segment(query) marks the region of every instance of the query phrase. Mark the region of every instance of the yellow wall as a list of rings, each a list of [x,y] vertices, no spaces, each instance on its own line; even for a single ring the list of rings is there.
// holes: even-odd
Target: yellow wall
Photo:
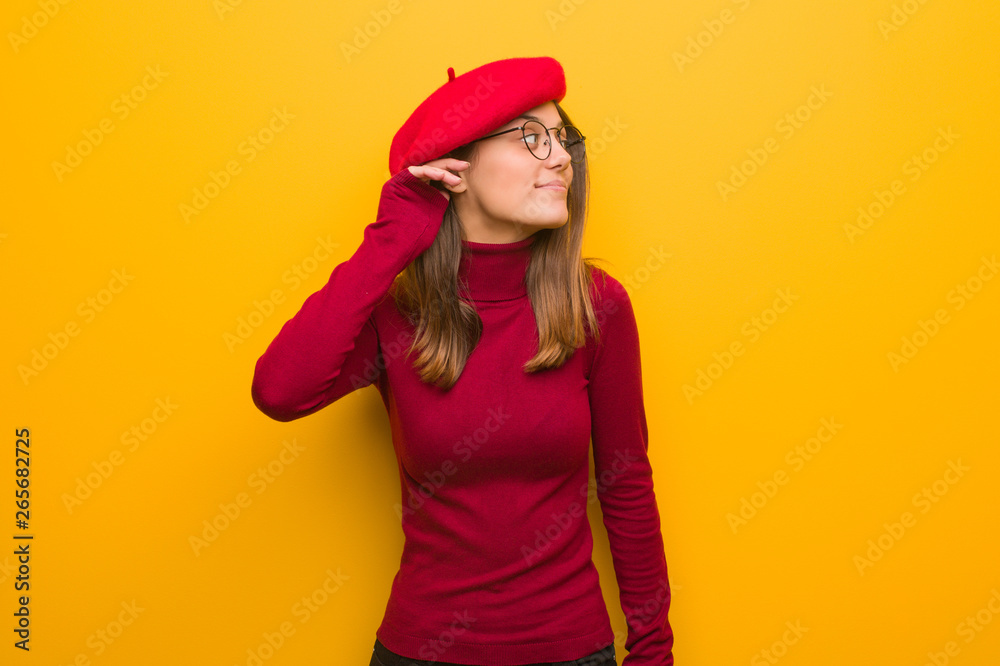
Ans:
[[[356,248],[374,216],[393,134],[413,108],[448,77],[501,57],[552,55],[564,64],[569,84],[564,106],[589,137],[594,191],[585,254],[605,257],[613,274],[629,286],[641,333],[650,450],[674,595],[671,612],[677,664],[995,664],[1000,650],[1000,513],[997,509],[1000,296],[997,192],[998,4],[988,2],[735,0],[645,3],[585,1],[470,3],[399,0],[359,3],[210,0],[189,3],[11,0],[3,8],[4,215],[0,227],[4,371],[0,597],[3,664],[245,664],[275,631],[291,630],[265,664],[367,664],[403,543],[395,510],[399,488],[384,407],[371,388],[293,424],[270,421],[253,407],[249,392],[254,362],[280,327]],[[14,430],[30,428],[31,652],[13,648],[16,596]],[[599,512],[591,506],[598,564],[623,659],[625,627]],[[225,528],[197,550],[189,541],[214,520]],[[232,342],[247,317],[256,325]],[[303,597],[325,601],[308,611]]]

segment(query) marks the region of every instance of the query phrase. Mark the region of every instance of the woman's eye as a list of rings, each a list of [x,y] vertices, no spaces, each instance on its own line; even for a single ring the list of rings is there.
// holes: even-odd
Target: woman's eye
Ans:
[[[526,142],[533,145],[537,145],[539,134],[526,134],[524,137]]]

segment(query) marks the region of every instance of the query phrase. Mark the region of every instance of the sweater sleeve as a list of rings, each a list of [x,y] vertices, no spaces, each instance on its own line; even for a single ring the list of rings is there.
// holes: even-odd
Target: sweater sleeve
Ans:
[[[251,392],[254,403],[267,416],[280,421],[290,421],[315,412],[353,391],[373,383],[377,377],[379,344],[372,316],[375,307],[385,296],[397,274],[432,244],[439,230],[448,201],[438,190],[415,176],[407,169],[402,169],[383,185],[376,220],[364,229],[363,241],[351,257],[334,268],[326,284],[307,298],[297,313],[286,322],[256,363]]]
[[[598,294],[595,304],[602,337],[594,355],[589,380],[593,448],[595,460],[595,478],[627,628],[625,647],[628,652],[622,666],[673,666],[673,633],[667,617],[671,598],[659,515],[653,487],[651,464],[648,458],[647,428],[643,400],[638,330],[628,293],[616,279],[597,268],[595,278]]]

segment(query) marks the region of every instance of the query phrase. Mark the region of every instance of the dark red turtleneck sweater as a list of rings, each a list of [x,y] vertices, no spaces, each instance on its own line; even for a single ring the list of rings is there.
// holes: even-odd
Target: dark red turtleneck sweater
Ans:
[[[482,336],[456,384],[447,391],[422,382],[404,356],[414,331],[396,307],[389,290],[394,277],[433,242],[448,203],[439,192],[404,169],[384,184],[377,219],[365,229],[363,241],[351,258],[335,267],[326,285],[309,297],[295,316],[286,323],[257,362],[252,387],[253,402],[267,415],[283,422],[311,414],[356,389],[375,384],[386,407],[399,469],[404,549],[377,638],[389,649],[410,658],[497,666],[577,659],[613,642],[614,636],[593,561],[588,505],[600,502],[628,627],[625,666],[671,666],[673,637],[668,618],[670,589],[649,460],[636,321],[627,293],[618,281],[597,267],[591,291],[604,339],[596,346],[591,339],[561,367],[527,375],[520,367],[535,354],[539,335],[524,280],[535,236],[512,243],[489,244],[464,241],[460,272],[484,324]],[[587,483],[592,440],[596,485]]]

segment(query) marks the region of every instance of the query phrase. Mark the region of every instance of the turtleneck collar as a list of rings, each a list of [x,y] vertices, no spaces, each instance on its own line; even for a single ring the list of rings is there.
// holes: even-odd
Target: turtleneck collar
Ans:
[[[527,288],[524,280],[531,255],[531,248],[535,238],[535,233],[525,239],[508,243],[483,243],[461,240],[463,249],[459,270],[459,282],[467,285],[467,292],[473,301],[482,302],[509,301],[527,295]]]

